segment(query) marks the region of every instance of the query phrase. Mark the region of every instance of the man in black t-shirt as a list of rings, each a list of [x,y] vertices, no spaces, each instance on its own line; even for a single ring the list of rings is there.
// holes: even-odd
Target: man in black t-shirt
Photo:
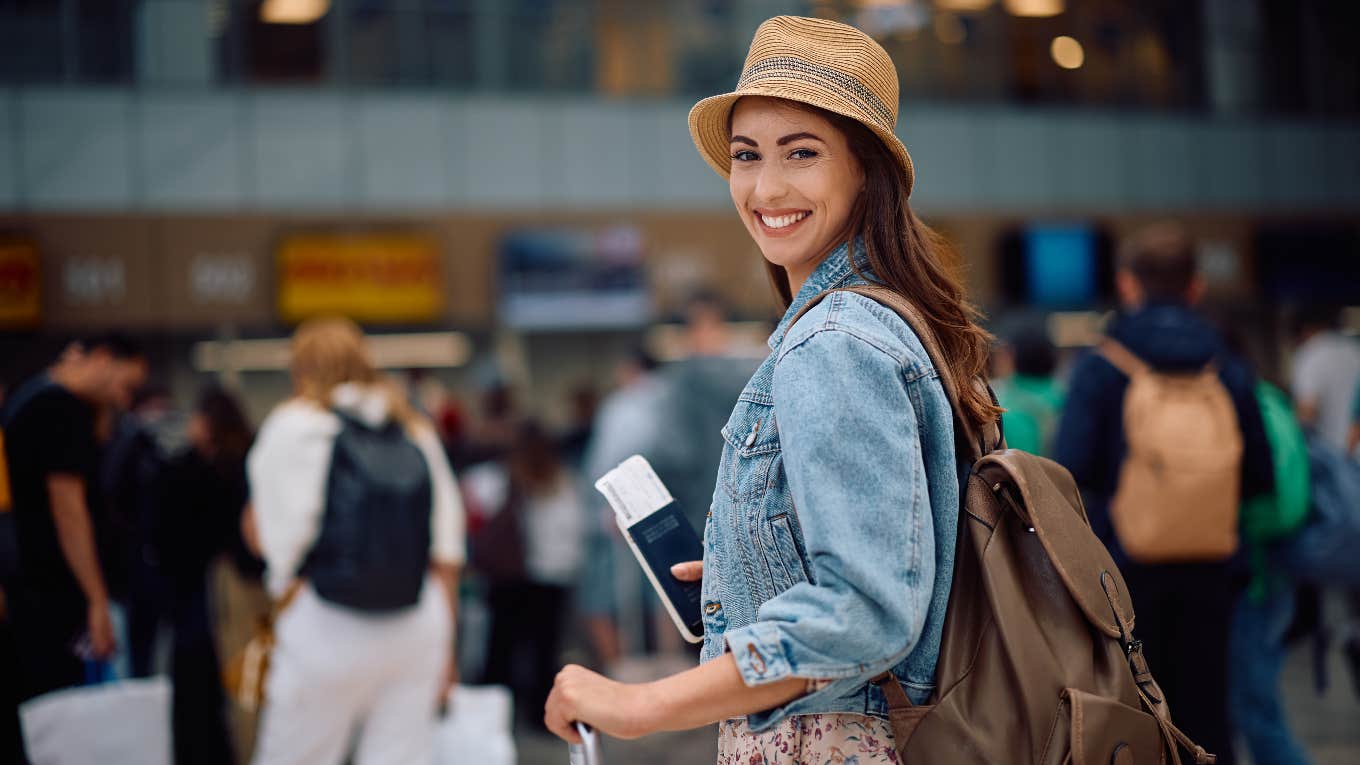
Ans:
[[[20,697],[26,699],[83,681],[83,657],[107,658],[115,649],[116,641],[110,618],[108,591],[100,568],[88,494],[97,470],[96,417],[101,410],[126,408],[132,392],[146,380],[146,359],[129,339],[114,334],[71,346],[55,365],[12,392],[3,414],[4,447],[10,474],[18,558],[17,575],[9,588],[9,606],[17,643]]]

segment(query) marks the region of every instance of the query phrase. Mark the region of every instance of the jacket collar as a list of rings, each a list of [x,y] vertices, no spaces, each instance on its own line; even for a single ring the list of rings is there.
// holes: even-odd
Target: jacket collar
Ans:
[[[803,284],[787,311],[768,340],[771,350],[777,350],[800,311],[817,296],[826,291],[865,281],[856,275],[852,267],[849,243],[844,243],[834,250],[823,260]],[[855,256],[862,259],[863,251],[862,244],[856,239]],[[860,263],[861,272],[866,270],[866,264]]]

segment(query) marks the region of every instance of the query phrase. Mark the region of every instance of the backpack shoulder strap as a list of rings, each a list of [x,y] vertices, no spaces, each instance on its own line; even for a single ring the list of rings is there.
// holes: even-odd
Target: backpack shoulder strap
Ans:
[[[1154,374],[1156,370],[1119,342],[1107,336],[1096,347],[1097,353],[1118,369],[1123,375],[1131,380],[1135,377],[1148,374]],[[1218,359],[1211,359],[1198,372],[1202,375],[1217,375],[1219,368]]]
[[[959,387],[950,367],[946,364],[934,332],[915,306],[902,295],[884,286],[865,285],[841,288],[821,293],[808,302],[794,318],[793,324],[832,292],[853,292],[875,301],[892,310],[906,322],[919,339],[938,375],[952,411],[958,451],[971,462],[975,462],[988,452],[1005,447],[999,418],[979,434],[971,424],[959,415]],[[923,718],[890,670],[870,680],[883,691],[888,703],[890,722],[901,751]],[[984,379],[979,378],[971,382],[985,389],[995,403],[996,397]]]
[[[959,416],[960,387],[944,357],[934,333],[925,318],[908,299],[888,287],[876,285],[858,285],[825,291],[811,299],[794,318],[794,323],[833,292],[851,292],[873,300],[894,311],[906,322],[921,342],[940,379],[953,413],[957,439],[964,446],[962,450],[972,461],[997,448],[1005,448],[999,421],[989,424],[984,433],[978,433],[973,424]],[[979,378],[971,384],[987,387],[986,381]]]
[[[1098,353],[1129,379],[1146,374],[1151,371],[1151,367],[1125,346],[1107,335],[1096,347]]]
[[[376,429],[368,425],[352,413],[339,407],[332,407],[328,410],[339,420],[343,429],[375,430]]]

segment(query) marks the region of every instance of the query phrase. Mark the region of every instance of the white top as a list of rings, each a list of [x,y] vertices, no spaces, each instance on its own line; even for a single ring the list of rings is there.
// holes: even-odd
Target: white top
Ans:
[[[254,516],[267,569],[266,582],[271,594],[281,596],[319,535],[334,439],[343,427],[337,415],[303,399],[292,399],[278,406],[265,420],[246,461]],[[433,505],[431,516],[431,561],[458,565],[464,561],[464,510],[451,468],[434,430],[426,425],[410,434],[427,461],[431,478]],[[385,389],[348,384],[337,386],[331,398],[335,407],[374,427],[385,423],[390,417]]]
[[[561,480],[549,493],[533,496],[525,496],[520,515],[525,547],[525,569],[531,581],[562,586],[574,586],[585,556],[586,513],[579,487],[573,480]],[[472,498],[491,516],[503,511],[509,495],[509,477],[504,465],[492,462],[469,468],[464,475],[464,484]]]
[[[1335,331],[1327,331],[1316,334],[1298,348],[1293,363],[1292,386],[1295,399],[1301,403],[1311,403],[1317,407],[1316,430],[1324,441],[1345,451],[1349,429],[1353,419],[1357,390],[1360,386],[1360,342]]]
[[[585,513],[579,489],[573,481],[563,480],[550,493],[526,498],[525,516],[526,532],[526,568],[531,579],[538,582],[567,586],[574,585],[580,568],[584,560],[585,528]]]

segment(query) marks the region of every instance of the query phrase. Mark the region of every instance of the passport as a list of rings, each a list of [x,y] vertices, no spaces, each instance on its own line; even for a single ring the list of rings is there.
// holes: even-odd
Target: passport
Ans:
[[[645,459],[635,455],[599,479],[595,485],[613,507],[619,528],[672,620],[687,642],[702,642],[703,631],[700,582],[681,582],[669,571],[674,564],[702,560],[703,546],[701,538]]]

